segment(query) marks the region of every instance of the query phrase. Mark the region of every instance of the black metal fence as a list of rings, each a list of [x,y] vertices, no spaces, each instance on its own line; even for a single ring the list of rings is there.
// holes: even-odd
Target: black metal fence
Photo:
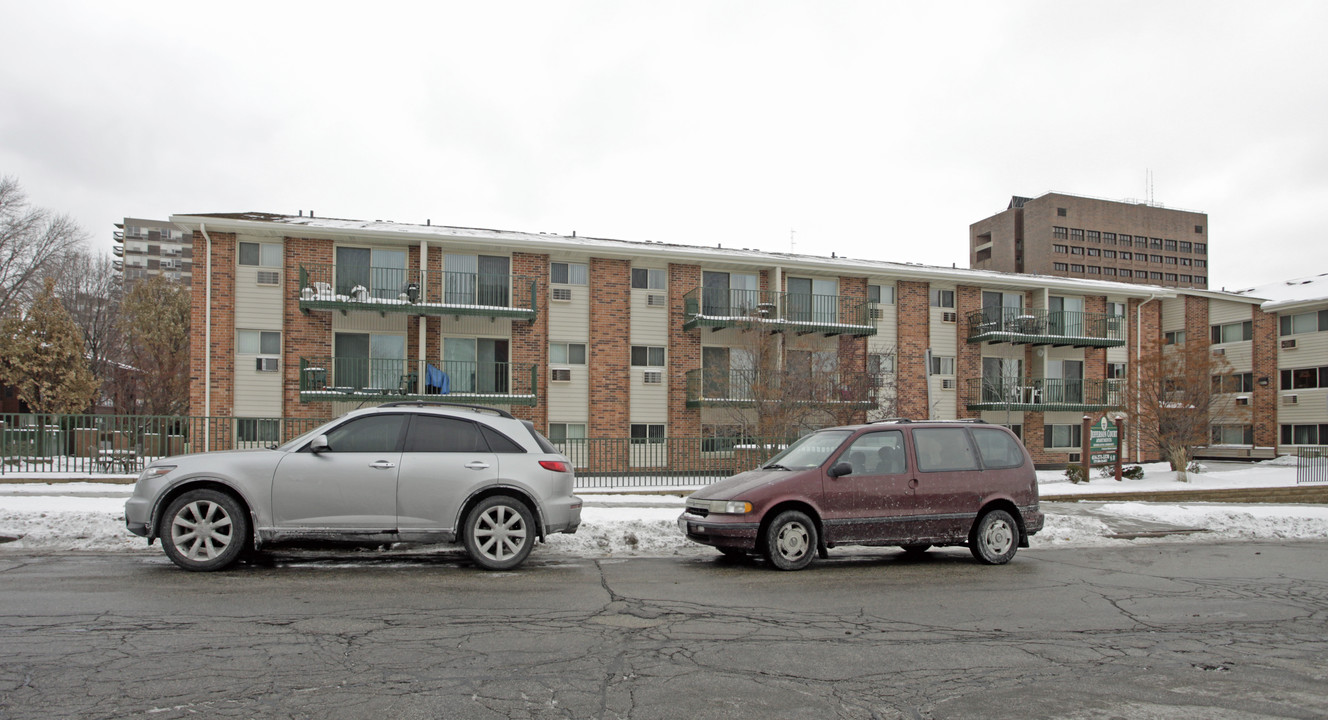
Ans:
[[[1322,446],[1302,446],[1297,448],[1297,484],[1328,483],[1328,447]]]

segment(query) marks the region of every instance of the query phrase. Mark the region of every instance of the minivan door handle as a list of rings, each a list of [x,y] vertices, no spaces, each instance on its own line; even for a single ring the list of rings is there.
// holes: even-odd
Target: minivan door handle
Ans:
[[[910,489],[914,489],[918,486],[918,482],[917,478],[910,478],[908,482],[908,486]]]
[[[476,470],[481,470],[489,468],[491,466],[489,464],[482,461],[472,461],[464,466],[469,469]]]

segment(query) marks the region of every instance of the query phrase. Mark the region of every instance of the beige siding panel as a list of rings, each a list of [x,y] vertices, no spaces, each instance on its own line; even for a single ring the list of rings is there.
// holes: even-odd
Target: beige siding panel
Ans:
[[[945,376],[933,376],[930,381],[932,390],[931,397],[932,408],[930,414],[930,419],[953,419],[957,417],[957,391],[950,389],[942,389],[943,379],[950,379]]]
[[[668,382],[648,385],[644,383],[644,375],[646,368],[632,367],[630,373],[630,423],[666,423],[668,416]],[[666,369],[659,369],[667,374]]]
[[[1130,348],[1125,345],[1113,347],[1107,348],[1106,355],[1107,362],[1128,362]]]
[[[630,345],[667,345],[669,309],[667,305],[667,291],[650,291],[634,288],[631,292],[630,308],[631,312]],[[651,295],[664,297],[664,305],[648,305],[648,299]]]
[[[557,285],[552,288],[569,288],[573,297],[568,301],[549,300],[548,304],[549,312],[549,341],[587,341],[589,330],[589,300],[590,290],[589,286],[573,285]]]
[[[332,331],[389,334],[405,334],[408,330],[417,330],[417,326],[412,323],[408,325],[408,317],[403,314],[390,313],[385,316],[369,312],[353,311],[343,315],[338,311],[333,311],[332,316]]]
[[[1278,413],[1277,419],[1280,424],[1295,424],[1328,423],[1328,389],[1311,389],[1307,390],[1284,391],[1279,393],[1277,409]],[[1283,397],[1295,395],[1298,402],[1294,405],[1284,405]]]
[[[1209,299],[1209,324],[1223,324],[1233,322],[1241,322],[1252,319],[1252,305],[1248,303]]]
[[[589,374],[587,365],[558,366],[559,367],[570,367],[572,378],[569,382],[552,382],[549,368],[542,369],[541,388],[547,388],[548,406],[558,417],[561,421],[572,422],[585,422],[588,415],[588,402]]]
[[[1185,330],[1185,301],[1183,297],[1169,298],[1160,300],[1162,306],[1161,319],[1161,330],[1165,332],[1181,330]]]
[[[256,355],[237,354],[234,384],[234,396],[233,415],[241,417],[280,417],[282,413],[282,384],[283,372],[258,372],[255,368]]]
[[[931,347],[934,356],[957,356],[957,329],[961,323],[957,322],[944,322],[942,318],[944,313],[957,313],[956,309],[931,307],[930,312],[930,335]]]
[[[459,316],[449,315],[440,317],[441,334],[449,336],[462,337],[480,337],[511,338],[512,319],[507,318],[492,318],[473,316]],[[410,327],[414,329],[418,327],[412,323]]]
[[[1247,372],[1252,370],[1252,341],[1238,342],[1211,346],[1223,350],[1226,361],[1230,366],[1229,370],[1233,372]]]
[[[234,296],[236,328],[278,330],[282,328],[283,297],[281,284],[274,286],[257,284],[257,274],[259,270],[272,271],[274,268],[260,268],[249,266],[239,266],[236,270],[236,292]]]
[[[1278,338],[1279,344],[1278,364],[1280,368],[1296,368],[1328,365],[1328,332],[1316,332],[1291,335]],[[1280,340],[1295,339],[1297,347],[1293,349],[1280,349]]]

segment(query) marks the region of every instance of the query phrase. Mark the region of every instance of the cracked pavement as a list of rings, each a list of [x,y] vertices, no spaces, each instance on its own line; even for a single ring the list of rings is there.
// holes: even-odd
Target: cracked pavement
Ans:
[[[519,572],[475,571],[460,554],[409,556],[342,551],[280,554],[220,575],[183,573],[156,554],[42,554],[0,556],[0,718],[180,718],[184,717],[399,718],[1002,718],[1318,718],[1328,714],[1328,564],[1322,563],[1325,543],[1266,543],[1023,550],[1007,567],[978,566],[963,548],[934,551],[915,561],[892,549],[842,548],[798,574],[771,571],[761,562],[705,557],[590,560],[536,553]]]

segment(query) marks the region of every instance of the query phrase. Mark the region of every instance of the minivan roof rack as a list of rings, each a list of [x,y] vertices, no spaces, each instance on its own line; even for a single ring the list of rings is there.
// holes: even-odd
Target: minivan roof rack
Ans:
[[[901,424],[914,422],[910,419],[905,417],[894,417],[874,421],[870,424],[900,423]]]
[[[870,424],[879,424],[894,423],[899,424],[922,423],[960,423],[989,424],[986,420],[977,418],[951,419],[934,419],[914,420],[902,417],[890,418],[874,421]]]
[[[487,413],[510,419],[516,419],[510,413],[504,410],[490,406],[433,401],[411,400],[409,401],[396,401],[382,404],[376,407],[384,408],[397,407],[431,407],[462,408],[471,410],[476,412]]]

